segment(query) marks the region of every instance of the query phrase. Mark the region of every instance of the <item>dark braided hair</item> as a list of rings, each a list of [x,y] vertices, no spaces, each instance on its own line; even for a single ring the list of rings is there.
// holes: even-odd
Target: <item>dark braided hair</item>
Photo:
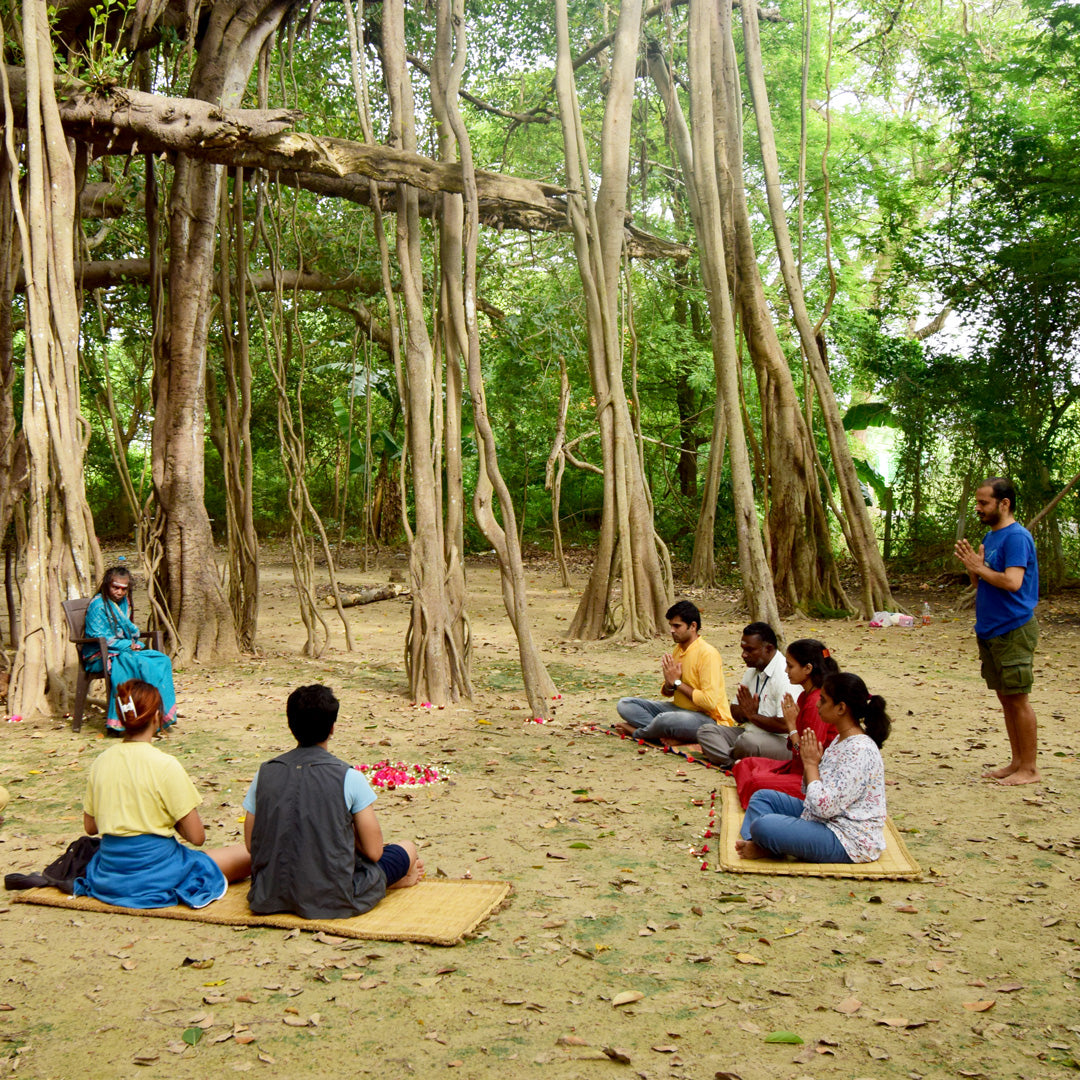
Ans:
[[[832,657],[827,647],[821,641],[814,639],[798,639],[788,645],[787,652],[801,665],[811,667],[810,684],[815,688],[821,688],[827,676],[839,672],[838,664]]]
[[[827,677],[822,690],[835,704],[846,704],[852,716],[862,726],[864,731],[880,748],[889,736],[891,721],[885,710],[886,704],[882,696],[870,694],[863,680],[851,672],[838,672]]]

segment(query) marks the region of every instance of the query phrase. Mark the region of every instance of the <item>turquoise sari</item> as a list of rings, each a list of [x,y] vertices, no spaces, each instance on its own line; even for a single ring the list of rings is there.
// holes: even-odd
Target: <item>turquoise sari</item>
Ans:
[[[84,637],[91,638],[103,637],[107,639],[108,654],[105,660],[113,689],[131,679],[139,679],[153,685],[161,694],[165,727],[175,722],[176,702],[171,662],[168,656],[156,650],[143,647],[138,640],[139,628],[129,617],[130,605],[126,597],[120,605],[111,600],[106,601],[100,594],[93,598],[86,610]],[[88,672],[103,671],[102,660],[97,645],[83,645],[82,649]],[[124,731],[119,719],[114,691],[108,702],[107,725],[111,730]]]

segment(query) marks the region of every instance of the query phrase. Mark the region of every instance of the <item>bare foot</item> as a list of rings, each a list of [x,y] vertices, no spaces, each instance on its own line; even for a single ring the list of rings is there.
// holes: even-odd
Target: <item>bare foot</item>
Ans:
[[[998,783],[1004,786],[1011,786],[1028,784],[1041,782],[1041,774],[1036,770],[1018,769],[1014,771],[1002,778],[998,779]]]
[[[736,851],[742,859],[758,859],[768,857],[768,853],[763,850],[753,840],[744,840],[740,839],[735,842]]]
[[[400,889],[410,887],[416,884],[424,877],[425,871],[425,867],[423,861],[417,858],[407,874],[388,888],[393,889]]]
[[[628,723],[622,722],[612,724],[612,728],[616,733],[633,737],[638,729]]]
[[[1011,764],[996,769],[984,771],[981,776],[988,779],[1002,780],[1016,772],[1019,768],[1018,764],[1009,763]]]
[[[688,754],[702,754],[701,746],[696,743],[682,743],[672,740],[662,740],[665,745],[680,752]]]

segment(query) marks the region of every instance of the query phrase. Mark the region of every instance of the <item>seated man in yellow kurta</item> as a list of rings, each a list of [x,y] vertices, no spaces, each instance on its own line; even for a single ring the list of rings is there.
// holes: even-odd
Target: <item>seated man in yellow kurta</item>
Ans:
[[[617,710],[622,722],[615,725],[615,730],[635,738],[667,745],[692,744],[698,742],[698,731],[703,721],[710,719],[724,726],[733,725],[719,652],[700,636],[701,615],[699,610],[691,601],[683,600],[673,605],[666,613],[674,645],[672,653],[662,658],[663,685],[660,692],[669,700],[656,701],[640,698],[623,698],[618,702]]]

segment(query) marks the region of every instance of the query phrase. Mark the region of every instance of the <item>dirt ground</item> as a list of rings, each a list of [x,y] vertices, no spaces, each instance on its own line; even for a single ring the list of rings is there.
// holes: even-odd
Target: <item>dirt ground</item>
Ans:
[[[241,834],[243,792],[259,761],[291,747],[283,717],[287,692],[304,681],[334,686],[344,705],[332,750],[355,763],[386,759],[438,766],[448,778],[435,786],[381,793],[378,807],[386,836],[419,839],[430,874],[512,881],[514,896],[470,941],[455,948],[315,940],[312,935],[73,912],[19,904],[0,893],[0,1070],[27,1077],[202,1078],[249,1071],[269,1076],[452,1074],[464,1077],[822,1078],[1065,1077],[1080,1069],[1080,722],[1080,601],[1074,596],[1041,605],[1042,639],[1033,700],[1042,731],[1042,784],[1009,790],[979,779],[982,767],[1007,760],[1006,739],[995,701],[979,680],[970,613],[956,613],[957,593],[915,590],[903,597],[916,611],[929,596],[935,619],[927,628],[874,630],[859,622],[786,621],[786,636],[819,636],[887,702],[895,725],[885,748],[889,809],[924,874],[918,882],[866,882],[722,874],[697,856],[719,774],[582,727],[610,723],[618,696],[656,693],[663,644],[579,643],[563,639],[585,575],[563,590],[549,561],[530,564],[528,578],[534,630],[563,698],[554,724],[530,724],[493,563],[474,560],[469,571],[475,700],[438,711],[410,706],[400,661],[409,603],[404,598],[348,610],[357,648],[347,653],[339,624],[321,660],[298,656],[303,637],[287,565],[266,560],[258,656],[218,667],[191,667],[176,673],[181,722],[166,741],[203,793],[209,845],[233,843]],[[0,870],[38,871],[79,833],[85,769],[104,746],[102,715],[95,710],[79,735],[58,718],[0,728],[0,781],[12,796],[0,834]],[[689,593],[703,609],[705,635],[723,654],[729,692],[740,674],[737,644],[742,623],[731,592]],[[377,583],[405,563],[389,558],[376,570],[345,569],[345,582]],[[183,1041],[192,1026],[204,1031],[197,1046]],[[768,1041],[777,1032],[791,1032],[801,1043]]]

